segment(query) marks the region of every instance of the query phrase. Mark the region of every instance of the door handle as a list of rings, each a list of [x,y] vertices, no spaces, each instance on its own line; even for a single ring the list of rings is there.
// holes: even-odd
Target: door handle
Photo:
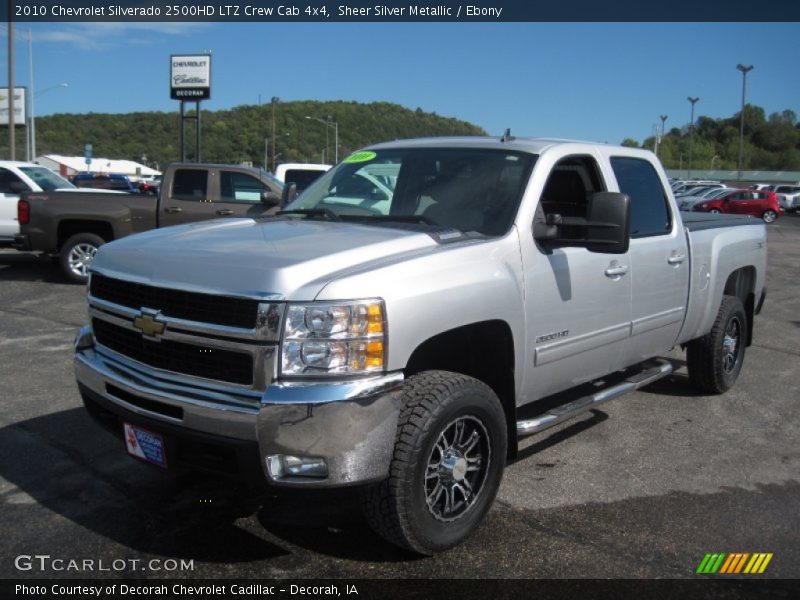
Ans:
[[[605,275],[612,278],[619,277],[627,273],[628,269],[628,265],[620,265],[616,263],[613,263],[604,270]]]
[[[674,252],[668,257],[668,263],[672,265],[676,265],[682,263],[686,258],[686,254]]]
[[[225,216],[234,214],[234,211],[230,209],[221,209],[216,211],[216,214],[219,215]]]
[[[175,214],[173,213],[178,213],[182,212],[183,209],[179,207],[166,207],[165,210],[166,213]]]

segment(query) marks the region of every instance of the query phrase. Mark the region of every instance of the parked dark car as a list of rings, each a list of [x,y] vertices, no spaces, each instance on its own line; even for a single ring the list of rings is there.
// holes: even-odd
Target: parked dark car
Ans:
[[[83,188],[90,188],[135,193],[139,193],[138,189],[130,180],[127,176],[120,174],[105,174],[79,173],[73,177],[72,182],[76,187]]]
[[[738,189],[722,197],[699,202],[693,206],[693,210],[701,212],[749,215],[761,218],[767,223],[774,222],[783,211],[779,205],[776,193],[769,191],[756,191],[748,189]]]

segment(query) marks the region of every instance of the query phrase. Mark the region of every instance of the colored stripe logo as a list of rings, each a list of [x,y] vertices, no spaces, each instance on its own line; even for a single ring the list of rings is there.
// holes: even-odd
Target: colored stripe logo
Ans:
[[[760,574],[764,573],[773,556],[773,553],[707,553],[696,570],[696,574]]]

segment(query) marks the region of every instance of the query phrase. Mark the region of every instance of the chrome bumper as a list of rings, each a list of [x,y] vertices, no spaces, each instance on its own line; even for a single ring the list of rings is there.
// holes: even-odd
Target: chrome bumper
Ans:
[[[271,484],[298,487],[333,487],[379,481],[387,476],[395,439],[403,377],[399,372],[364,379],[330,382],[277,382],[270,385],[263,392],[216,384],[201,379],[162,372],[123,358],[94,346],[89,326],[81,329],[75,341],[74,367],[78,383],[114,406],[152,422],[238,441],[256,442],[263,475]],[[267,464],[268,457],[276,455],[323,457],[327,465],[327,477],[317,478],[295,476],[276,479],[271,476]]]

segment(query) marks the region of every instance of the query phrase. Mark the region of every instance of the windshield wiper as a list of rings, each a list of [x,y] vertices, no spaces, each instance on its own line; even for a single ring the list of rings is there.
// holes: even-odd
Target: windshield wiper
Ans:
[[[311,217],[324,217],[332,221],[341,221],[341,218],[332,210],[325,208],[314,208],[312,209],[297,209],[280,211],[276,214],[279,216],[295,214]]]

